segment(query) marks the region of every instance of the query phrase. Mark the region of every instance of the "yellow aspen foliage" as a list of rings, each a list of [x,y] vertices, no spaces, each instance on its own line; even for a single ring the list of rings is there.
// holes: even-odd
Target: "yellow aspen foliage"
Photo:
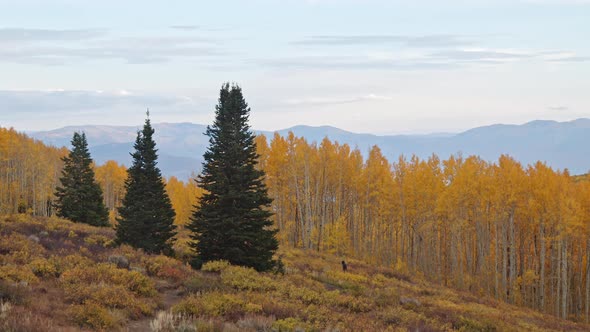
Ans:
[[[176,211],[175,224],[183,226],[187,224],[198,201],[198,198],[202,195],[203,191],[202,189],[198,187],[194,180],[190,180],[186,182],[178,180],[175,176],[169,178],[166,184],[166,190],[170,198],[173,208]]]
[[[121,165],[114,161],[108,161],[104,164],[97,167],[95,165],[95,173],[96,179],[102,189],[104,198],[105,205],[109,211],[109,219],[111,223],[115,222],[117,215],[117,208],[121,206],[123,198],[125,194],[125,181],[127,177],[127,170],[125,166]]]
[[[47,147],[42,143],[12,129],[0,128],[0,214],[23,213],[28,213],[41,216],[50,216],[53,212],[54,192],[60,176],[63,165],[61,158],[68,154],[67,148]]]

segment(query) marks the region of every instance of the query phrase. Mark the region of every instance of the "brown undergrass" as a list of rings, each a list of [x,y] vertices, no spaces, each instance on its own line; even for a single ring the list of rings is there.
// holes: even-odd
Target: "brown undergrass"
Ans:
[[[55,218],[34,218],[23,215],[0,217],[0,331],[77,331],[81,330],[198,331],[491,331],[587,331],[590,326],[560,319],[471,294],[438,287],[407,274],[353,260],[348,261],[349,270],[345,273],[340,270],[340,258],[313,252],[283,248],[280,253],[285,264],[286,274],[259,273],[251,269],[215,262],[207,264],[202,271],[193,271],[185,263],[169,257],[148,255],[129,247],[114,247],[112,241],[114,234],[112,230],[73,223]],[[121,269],[108,261],[113,256],[123,257],[130,262],[130,269]]]

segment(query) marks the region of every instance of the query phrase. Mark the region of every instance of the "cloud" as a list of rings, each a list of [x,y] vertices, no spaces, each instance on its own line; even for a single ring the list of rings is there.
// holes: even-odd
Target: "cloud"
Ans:
[[[568,111],[570,108],[566,106],[550,106],[549,108],[548,106],[548,110],[555,111]]]
[[[392,97],[373,94],[367,94],[367,95],[347,97],[309,97],[297,99],[290,99],[283,101],[283,104],[289,106],[320,106],[329,105],[346,104],[362,102],[369,101],[385,101],[392,100]]]
[[[291,43],[298,46],[305,46],[304,50],[314,47],[311,55],[306,55],[304,51],[301,56],[270,59],[262,62],[269,66],[303,69],[354,70],[424,70],[447,69],[467,66],[484,65],[500,65],[504,63],[523,61],[572,62],[590,61],[590,57],[580,56],[570,51],[556,50],[535,50],[488,48],[478,46],[480,37],[474,36],[443,34],[432,34],[419,36],[399,35],[325,35],[313,36]],[[341,56],[345,52],[339,48],[346,48],[346,56]]]
[[[39,114],[41,113],[72,114],[77,114],[83,112],[124,107],[142,109],[149,107],[169,107],[192,103],[191,99],[184,97],[170,96],[132,92],[127,90],[111,91],[83,91],[61,90],[37,91],[22,91],[0,90],[0,109],[2,112]]]
[[[460,67],[480,65],[501,65],[505,63],[524,61],[573,62],[590,61],[590,57],[579,56],[572,52],[558,51],[540,51],[505,49],[467,48],[454,48],[450,49],[430,50],[409,50],[382,52],[366,52],[365,54],[345,56],[339,55],[320,55],[278,58],[262,60],[259,61],[262,65],[279,68],[306,69],[347,70],[430,70],[451,69]]]
[[[195,25],[174,25],[169,27],[172,29],[187,31],[193,31],[201,29],[201,26]]]
[[[294,42],[291,44],[309,46],[343,46],[366,45],[375,45],[402,44],[409,47],[445,47],[470,45],[475,43],[467,37],[454,35],[434,35],[414,36],[392,35],[341,35],[339,36],[312,36],[302,40]]]
[[[226,54],[219,41],[212,38],[188,35],[176,36],[163,36],[113,37],[106,34],[104,30],[93,29],[85,30],[53,30],[31,29],[13,29],[0,29],[0,62],[13,63],[47,65],[62,65],[81,60],[121,60],[131,64],[139,64],[165,62],[178,58],[218,57]]]
[[[529,53],[520,51],[513,51],[486,49],[460,49],[458,50],[448,50],[429,54],[432,57],[457,62],[478,62],[482,63],[514,61],[533,58],[542,54]]]
[[[103,36],[108,32],[103,29],[75,29],[65,30],[43,29],[17,28],[0,28],[0,42],[6,41],[27,42],[52,41],[69,41],[84,40],[96,38]]]
[[[581,5],[590,4],[590,0],[521,0],[526,3],[544,4],[565,5]]]
[[[560,58],[548,59],[548,61],[553,62],[559,63],[578,62],[586,62],[590,61],[590,57],[588,56],[577,56],[573,55],[573,56],[562,57]]]
[[[401,70],[446,69],[456,67],[456,64],[436,59],[432,59],[418,56],[414,57],[358,56],[332,56],[326,55],[324,56],[306,56],[276,59],[268,59],[259,61],[260,64],[271,67],[279,68],[329,70]]]

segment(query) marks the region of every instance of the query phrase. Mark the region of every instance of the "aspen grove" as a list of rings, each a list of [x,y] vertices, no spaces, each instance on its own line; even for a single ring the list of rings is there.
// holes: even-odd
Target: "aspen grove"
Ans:
[[[376,145],[371,150],[365,162],[359,150],[324,139],[319,145],[291,135],[285,138],[276,134],[269,144],[264,136],[259,136],[257,142],[271,197],[281,244],[357,257],[366,261],[421,275],[434,282],[483,295],[487,295],[515,304],[529,307],[561,317],[588,320],[590,304],[590,183],[584,177],[573,177],[566,171],[555,171],[541,162],[525,167],[507,155],[492,164],[474,156],[464,157],[457,155],[441,161],[435,154],[426,160],[401,157],[391,165]]]
[[[414,157],[402,157],[390,164],[377,146],[373,147],[365,159],[359,149],[325,139],[317,145],[292,134],[285,137],[276,134],[270,141],[264,136],[256,136],[260,168],[264,170],[280,245],[318,251],[362,260],[370,264],[386,266],[447,286],[531,308],[563,318],[588,321],[590,312],[590,182],[586,176],[571,176],[567,170],[554,170],[543,163],[525,166],[506,155],[490,163],[476,156],[454,155],[443,161],[436,154],[425,160]],[[42,216],[52,214],[53,189],[57,183],[63,164],[60,159],[68,151],[48,147],[12,130],[1,129],[0,164],[0,208],[3,214],[25,212]],[[185,234],[191,211],[203,192],[193,181],[185,182],[171,177],[165,184],[174,209],[180,234]],[[105,205],[111,210],[111,222],[124,194],[125,168],[113,162],[96,167],[97,179],[104,192]]]

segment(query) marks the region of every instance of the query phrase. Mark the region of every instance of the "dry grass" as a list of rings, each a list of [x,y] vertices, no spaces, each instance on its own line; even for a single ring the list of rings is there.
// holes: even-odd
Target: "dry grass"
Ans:
[[[350,260],[348,273],[341,272],[339,257],[292,249],[281,250],[286,271],[285,275],[267,274],[221,262],[206,263],[204,271],[194,271],[180,261],[168,257],[147,255],[128,247],[112,247],[113,230],[91,227],[53,218],[34,218],[21,215],[0,218],[0,331],[76,331],[80,330],[197,331],[491,331],[587,331],[590,326],[563,320],[468,293],[437,287],[405,273]],[[109,256],[129,260],[130,270],[122,269],[109,262]]]

